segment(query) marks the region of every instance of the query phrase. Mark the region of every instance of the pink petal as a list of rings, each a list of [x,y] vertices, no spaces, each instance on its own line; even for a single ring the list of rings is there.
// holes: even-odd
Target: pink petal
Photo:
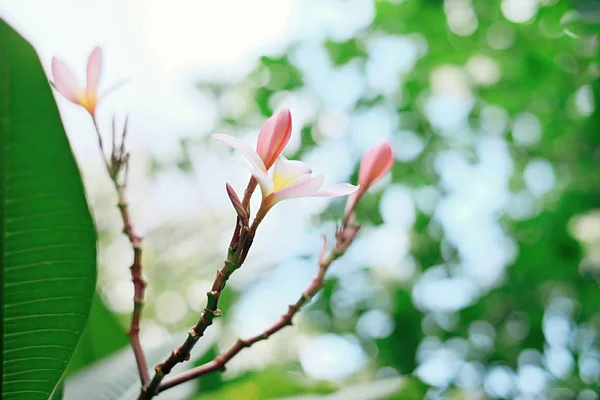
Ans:
[[[51,67],[52,74],[54,79],[53,85],[64,97],[73,102],[79,104],[83,93],[83,89],[77,80],[73,72],[63,61],[56,57],[53,57]]]
[[[293,186],[313,178],[310,174],[306,174],[304,175],[298,176],[298,177],[289,182],[286,186],[286,187]]]
[[[353,193],[357,191],[359,187],[346,183],[332,185],[321,188],[311,195],[311,197],[336,197],[348,195]]]
[[[272,166],[283,151],[290,139],[292,126],[290,109],[284,108],[275,115],[269,118],[262,127],[259,134],[257,145],[257,151],[268,170]]]
[[[379,145],[367,151],[362,160],[359,172],[359,183],[361,187],[361,191],[366,191],[371,185],[377,181],[390,170],[393,164],[393,157],[392,148],[389,142],[385,141]]]
[[[264,196],[266,196],[272,192],[274,184],[270,177],[268,175],[267,171],[263,162],[257,153],[245,142],[232,136],[223,134],[213,134],[213,139],[223,142],[227,144],[239,152],[248,160],[252,167],[252,173],[259,183]]]
[[[103,57],[101,47],[95,47],[91,53],[88,58],[87,67],[87,81],[86,90],[90,93],[96,93],[97,88],[101,74]]]
[[[273,180],[275,183],[276,187],[282,188],[286,186],[295,179],[304,175],[310,175],[312,172],[311,168],[304,162],[295,160],[288,160],[280,155],[275,164],[273,174]]]
[[[308,179],[301,177],[296,181],[282,189],[276,191],[271,195],[273,198],[273,204],[283,200],[302,197],[311,197],[323,184],[324,176],[319,174]]]
[[[214,140],[220,141],[227,144],[233,148],[238,151],[249,161],[253,168],[266,172],[265,166],[263,162],[256,152],[244,141],[229,135],[221,134],[213,134],[212,136]]]

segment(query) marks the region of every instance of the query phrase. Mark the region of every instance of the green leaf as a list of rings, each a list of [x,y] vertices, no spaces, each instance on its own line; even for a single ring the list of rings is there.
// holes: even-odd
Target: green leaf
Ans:
[[[361,47],[359,41],[355,38],[354,38],[344,42],[337,42],[329,40],[324,43],[325,48],[328,50],[329,54],[333,61],[334,65],[339,66],[346,64],[353,59],[357,57],[363,57],[367,54],[365,52]]]
[[[49,84],[33,47],[4,22],[0,21],[0,307],[3,311],[0,319],[2,370],[0,376],[1,398],[5,400],[25,400],[48,399],[62,376],[86,323],[96,282],[96,235],[87,205],[80,175],[72,154]]]
[[[57,385],[55,390],[51,395],[51,400],[61,400],[63,399],[64,389],[64,383],[61,381],[58,386]]]
[[[222,374],[218,373],[214,373],[205,376],[197,381],[202,383],[199,386],[199,391],[202,393],[215,391],[220,389],[225,383],[225,381]],[[220,351],[217,345],[211,347],[207,352],[194,363],[194,366],[199,366],[205,363],[209,362],[219,355]]]
[[[323,394],[327,393],[331,393],[335,391],[335,386],[327,382],[323,382],[311,380],[300,374],[290,371],[286,371],[280,368],[272,368],[258,372],[247,373],[229,381],[225,382],[224,387],[217,391],[207,392],[204,384],[204,380],[200,379],[200,394],[193,400],[224,400],[228,399],[235,400],[239,399],[252,400],[265,400],[279,398],[283,396],[289,396],[301,393]]]
[[[141,385],[132,349],[129,347],[116,354],[98,362],[84,369],[68,378],[65,386],[64,399],[69,400],[136,400],[139,394]],[[157,346],[150,348],[145,348],[145,352],[148,363],[151,367],[164,360],[174,348],[182,343],[188,332],[180,332],[164,340]],[[195,360],[204,355],[214,344],[218,333],[218,329],[210,329],[195,347],[191,355],[191,361],[176,366],[170,374],[172,376],[194,366]],[[192,381],[185,384],[179,385],[160,394],[160,400],[179,400],[188,398],[196,392],[196,382]]]
[[[347,400],[351,399],[370,400],[414,399],[423,397],[416,397],[400,395],[399,392],[407,395],[414,392],[405,392],[403,389],[406,383],[406,378],[393,378],[385,379],[348,386],[335,393],[323,395],[315,395],[313,394],[281,398],[278,400]]]
[[[123,327],[116,317],[106,306],[99,295],[95,294],[89,318],[78,345],[67,369],[67,374],[69,375],[101,359],[110,355],[127,346],[129,342],[127,335]]]

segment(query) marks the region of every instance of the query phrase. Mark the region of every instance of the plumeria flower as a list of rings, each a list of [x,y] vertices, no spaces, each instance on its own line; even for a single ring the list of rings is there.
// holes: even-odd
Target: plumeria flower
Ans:
[[[356,191],[359,187],[345,183],[323,187],[324,177],[320,174],[313,176],[311,168],[303,162],[294,160],[288,160],[280,155],[275,162],[272,174],[269,174],[267,168],[260,155],[245,142],[232,136],[221,134],[214,134],[213,138],[229,145],[241,153],[250,163],[252,173],[260,185],[263,199],[256,218],[262,218],[267,211],[280,201],[293,198],[308,197],[334,197],[347,195]]]
[[[63,61],[53,56],[51,68],[54,80],[52,84],[64,97],[74,103],[82,106],[93,116],[94,116],[99,97],[97,93],[97,89],[101,74],[102,64],[102,51],[100,47],[96,47],[89,56],[87,63],[87,77],[85,86],[81,85],[73,72]]]
[[[271,168],[283,151],[290,139],[292,127],[291,114],[288,108],[284,108],[276,114],[269,118],[262,127],[259,134],[257,144],[257,152],[264,164],[267,170]]]
[[[385,141],[366,152],[362,159],[359,171],[359,190],[352,194],[348,199],[346,207],[346,213],[350,212],[355,206],[358,201],[371,186],[389,172],[394,162],[393,153],[391,145],[388,141]]]

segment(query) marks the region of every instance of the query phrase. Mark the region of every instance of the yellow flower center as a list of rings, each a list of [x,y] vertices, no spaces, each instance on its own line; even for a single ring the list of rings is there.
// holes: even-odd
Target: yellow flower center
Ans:
[[[278,174],[276,170],[272,178],[273,179],[274,187],[273,191],[276,191],[286,187],[293,178],[284,174],[279,173]]]
[[[94,114],[97,103],[98,98],[97,97],[95,91],[86,92],[84,91],[77,96],[78,103],[88,111],[89,113]]]

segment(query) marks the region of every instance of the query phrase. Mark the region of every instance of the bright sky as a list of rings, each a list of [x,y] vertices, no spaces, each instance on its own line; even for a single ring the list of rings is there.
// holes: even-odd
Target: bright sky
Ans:
[[[57,55],[70,65],[82,79],[87,57],[93,46],[101,45],[105,53],[104,73],[100,84],[106,88],[125,79],[133,79],[126,87],[113,94],[103,107],[106,117],[116,110],[127,110],[133,114],[144,115],[136,122],[136,130],[148,132],[151,141],[160,139],[151,133],[192,130],[206,124],[197,108],[202,105],[194,87],[199,77],[230,80],[240,76],[252,66],[252,61],[257,55],[280,48],[288,41],[292,32],[290,18],[296,0],[260,0],[249,2],[241,0],[208,1],[186,0],[108,0],[104,1],[56,0],[46,2],[25,0],[4,0],[0,5],[0,16],[8,21],[36,47],[44,65],[48,71],[52,56]],[[89,125],[86,115],[60,97],[58,100],[66,127],[76,152],[93,155],[96,150],[92,135],[72,134],[86,129]],[[35,2],[35,12],[30,11]]]

